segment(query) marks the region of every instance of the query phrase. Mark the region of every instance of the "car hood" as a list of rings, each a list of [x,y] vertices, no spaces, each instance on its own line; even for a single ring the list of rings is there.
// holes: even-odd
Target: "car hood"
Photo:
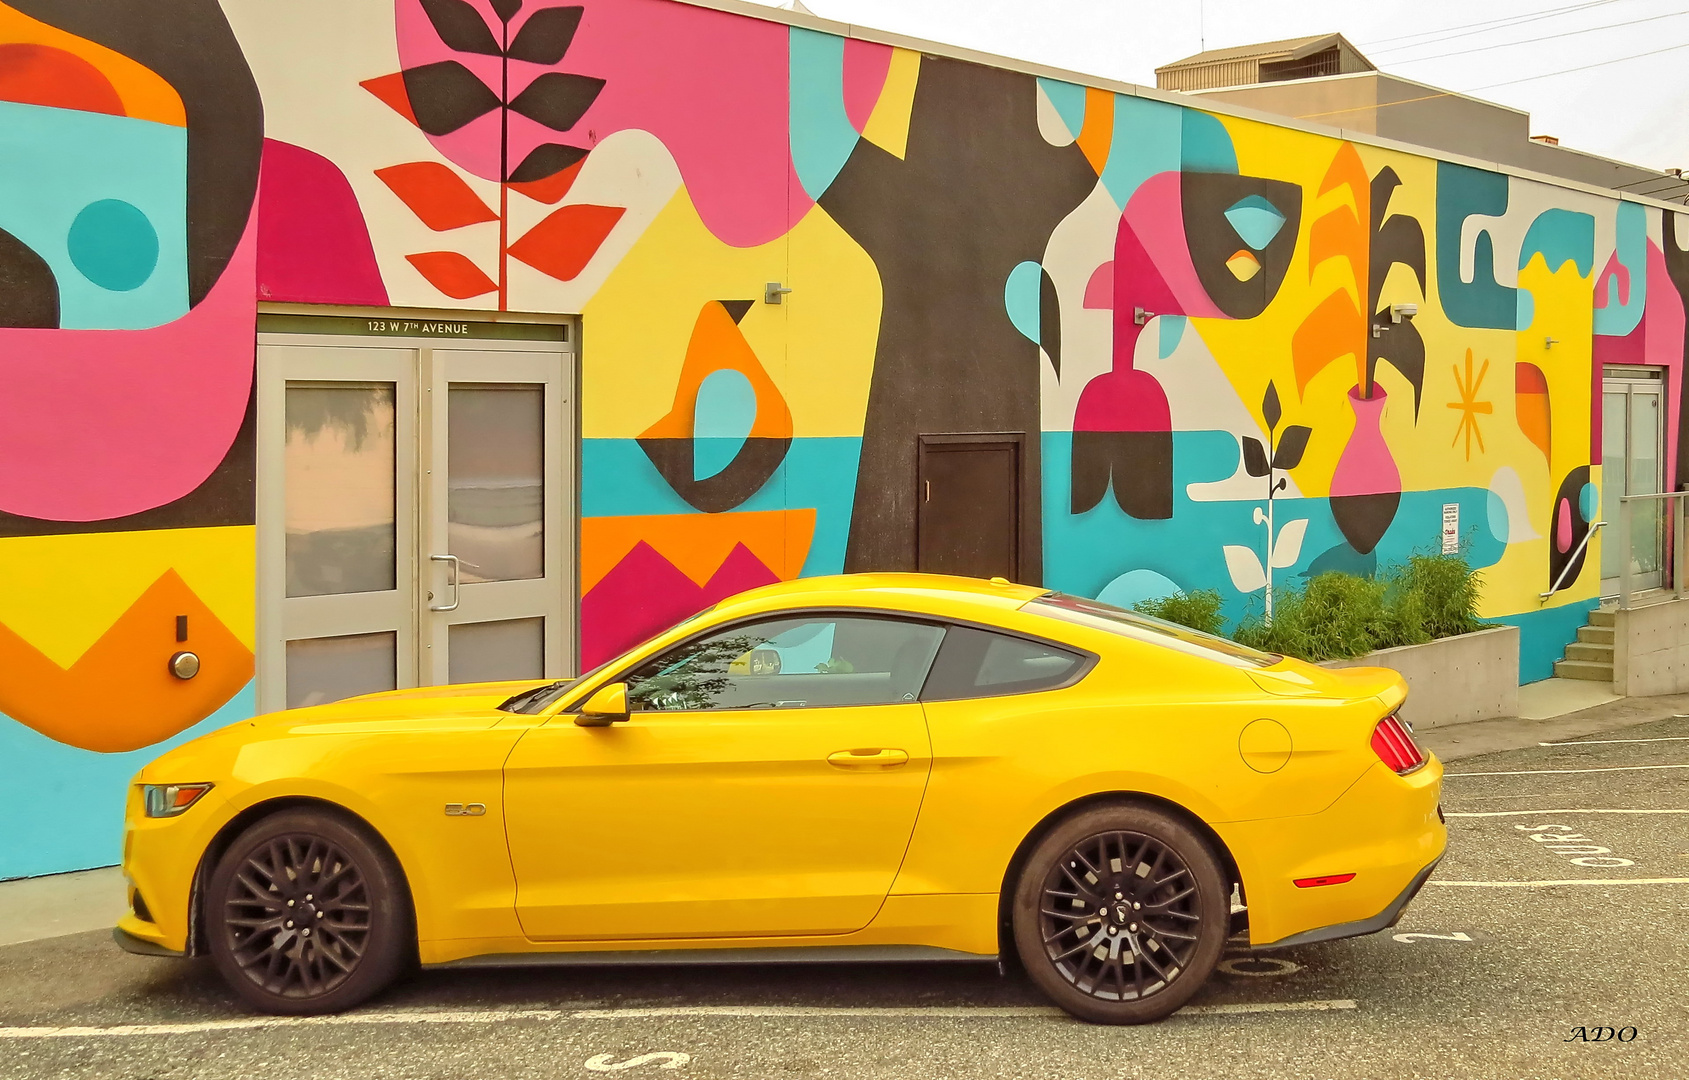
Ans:
[[[1353,701],[1376,697],[1386,709],[1395,710],[1408,694],[1405,680],[1396,670],[1378,667],[1329,668],[1287,657],[1276,664],[1249,672],[1250,677],[1264,692],[1287,697],[1322,697]]]

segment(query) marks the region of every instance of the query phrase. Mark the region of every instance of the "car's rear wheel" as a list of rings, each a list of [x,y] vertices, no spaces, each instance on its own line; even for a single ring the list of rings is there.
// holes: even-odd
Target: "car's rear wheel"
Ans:
[[[252,1006],[269,1013],[296,1015],[336,1012],[355,1006],[386,987],[401,972],[415,939],[403,878],[390,855],[353,823],[329,812],[292,810],[269,816],[247,829],[228,847],[213,871],[205,896],[204,919],[214,964],[235,991]]]
[[[1144,806],[1122,804],[1087,809],[1056,825],[1036,846],[1019,877],[1012,905],[1012,926],[1017,952],[1030,978],[1059,1006],[1079,1018],[1096,1023],[1129,1024],[1157,1021],[1182,1007],[1206,981],[1221,957],[1229,927],[1229,896],[1219,862],[1205,840],[1178,818]]]

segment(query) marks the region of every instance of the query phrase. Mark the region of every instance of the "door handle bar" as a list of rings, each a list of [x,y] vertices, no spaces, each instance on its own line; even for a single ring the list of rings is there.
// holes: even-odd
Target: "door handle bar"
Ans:
[[[451,577],[449,583],[451,591],[451,602],[447,605],[430,605],[429,610],[433,612],[447,612],[456,610],[459,606],[460,598],[459,584],[461,569],[461,561],[457,556],[450,554],[435,554],[429,556],[430,560],[436,562],[449,562],[451,566]]]
[[[849,768],[860,767],[893,767],[905,764],[909,761],[909,753],[899,749],[855,749],[835,752],[829,755],[827,759],[828,763],[837,767]]]

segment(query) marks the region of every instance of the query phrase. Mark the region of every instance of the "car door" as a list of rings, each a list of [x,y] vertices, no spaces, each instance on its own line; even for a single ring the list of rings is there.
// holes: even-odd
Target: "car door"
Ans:
[[[626,672],[630,719],[608,727],[577,727],[573,715],[562,714],[524,736],[505,766],[508,837],[518,885],[517,909],[525,934],[537,940],[665,939],[843,934],[865,927],[879,910],[903,859],[927,782],[932,757],[923,712],[916,700],[945,632],[937,625],[874,615],[795,613],[706,632]]]

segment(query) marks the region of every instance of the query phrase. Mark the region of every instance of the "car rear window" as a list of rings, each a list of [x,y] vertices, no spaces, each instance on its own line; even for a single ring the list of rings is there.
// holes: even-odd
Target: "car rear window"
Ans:
[[[924,702],[1014,695],[1058,688],[1070,684],[1085,666],[1086,656],[1046,643],[959,625],[949,628],[920,696]]]
[[[1242,668],[1269,667],[1281,661],[1282,657],[1248,648],[1233,641],[1091,599],[1052,592],[1029,601],[1022,610],[1161,646]]]

